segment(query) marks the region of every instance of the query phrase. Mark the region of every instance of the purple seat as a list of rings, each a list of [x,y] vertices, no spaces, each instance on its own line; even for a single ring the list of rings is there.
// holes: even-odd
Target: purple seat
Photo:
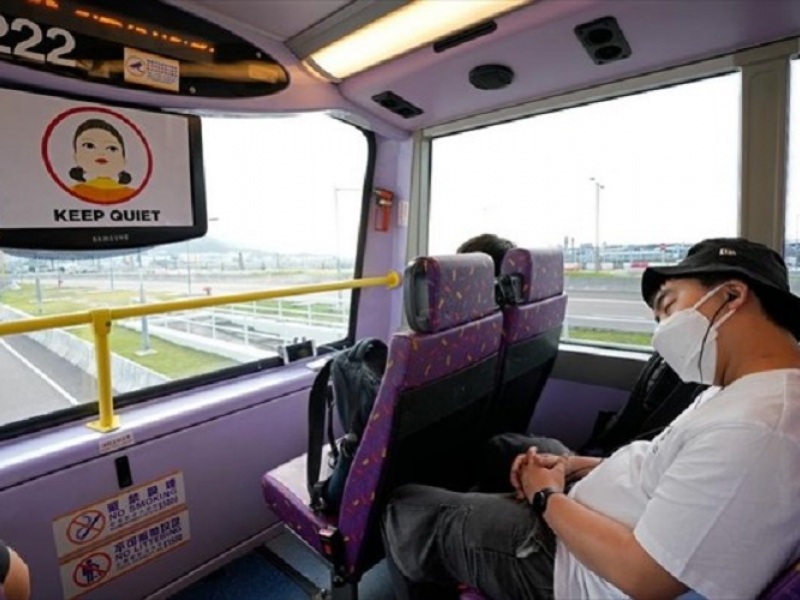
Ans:
[[[489,423],[490,433],[526,432],[537,402],[554,365],[568,298],[563,292],[563,253],[556,249],[533,249],[513,248],[506,253],[501,268],[501,289],[509,290],[509,280],[517,280],[516,294],[505,293],[506,303],[503,309],[504,333],[501,355],[501,372],[497,395]]]
[[[459,590],[459,600],[487,600],[487,598],[479,592],[471,588],[465,587]]]
[[[760,600],[800,600],[800,561],[779,577],[759,596]]]
[[[486,442],[483,418],[494,392],[502,331],[502,316],[495,303],[493,264],[488,255],[477,253],[452,256],[418,258],[407,268],[404,283],[405,310],[411,331],[395,333],[390,341],[387,366],[370,419],[356,453],[344,490],[340,514],[334,518],[316,514],[309,508],[305,477],[305,455],[267,473],[261,478],[265,502],[289,528],[329,561],[333,572],[333,593],[335,598],[356,598],[358,581],[364,572],[383,557],[379,521],[386,496],[400,483],[415,482],[466,490],[471,483],[477,450]]]

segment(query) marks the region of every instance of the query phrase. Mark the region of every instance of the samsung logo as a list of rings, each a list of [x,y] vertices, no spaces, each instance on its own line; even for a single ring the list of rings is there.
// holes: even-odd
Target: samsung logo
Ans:
[[[129,234],[110,234],[108,235],[98,235],[92,237],[92,243],[105,243],[110,242],[129,241]]]

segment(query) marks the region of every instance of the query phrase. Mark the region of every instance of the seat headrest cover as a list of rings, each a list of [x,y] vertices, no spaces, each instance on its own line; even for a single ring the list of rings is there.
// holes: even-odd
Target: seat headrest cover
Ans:
[[[534,302],[562,294],[564,283],[564,273],[563,254],[560,249],[534,249],[512,248],[505,255],[501,267],[501,275],[520,274],[523,280],[522,293],[525,303]]]
[[[412,330],[422,333],[432,333],[445,330],[461,324],[477,320],[498,310],[494,297],[494,271],[492,259],[485,253],[467,253],[457,255],[418,257],[406,268],[404,280],[404,302],[407,321]]]

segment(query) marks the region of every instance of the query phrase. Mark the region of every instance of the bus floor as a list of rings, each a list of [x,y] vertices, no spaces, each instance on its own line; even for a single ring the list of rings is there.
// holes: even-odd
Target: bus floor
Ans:
[[[171,600],[308,600],[315,597],[315,591],[330,586],[330,572],[323,562],[292,534],[284,530],[264,546],[224,566],[173,596]],[[394,600],[391,583],[385,562],[381,562],[366,574],[359,585],[359,600]],[[302,576],[302,580],[282,567],[281,563],[287,564]]]

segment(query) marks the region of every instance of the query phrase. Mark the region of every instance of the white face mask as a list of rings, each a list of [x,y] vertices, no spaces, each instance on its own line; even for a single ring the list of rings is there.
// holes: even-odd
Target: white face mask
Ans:
[[[721,284],[709,292],[690,308],[679,311],[660,322],[653,335],[653,347],[684,382],[696,382],[713,386],[717,363],[717,329],[736,311],[730,311],[711,326],[710,320],[696,309],[723,287]]]

